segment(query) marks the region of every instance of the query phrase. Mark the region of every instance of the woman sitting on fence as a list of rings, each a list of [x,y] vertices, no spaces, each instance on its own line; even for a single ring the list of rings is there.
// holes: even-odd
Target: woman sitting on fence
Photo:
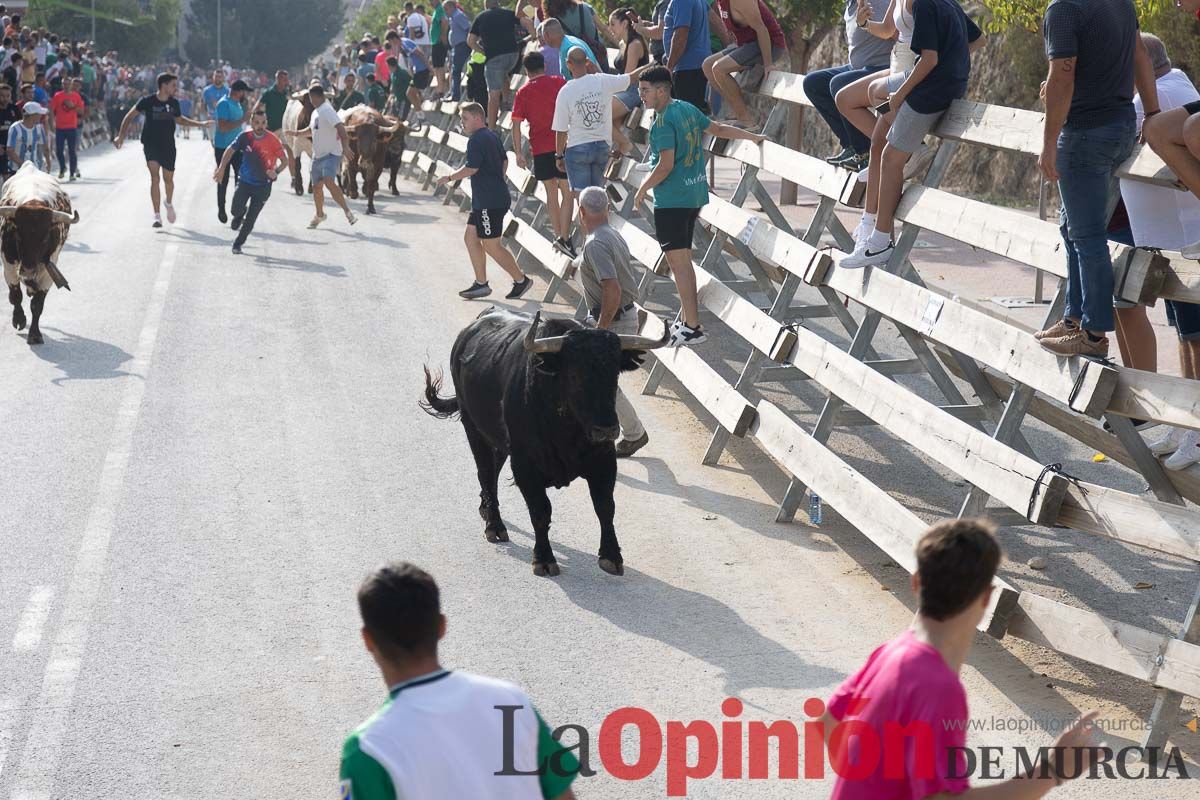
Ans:
[[[631,73],[650,62],[649,49],[645,40],[633,27],[638,18],[635,11],[627,6],[614,11],[610,17],[610,29],[620,42],[620,51],[615,63],[617,72],[621,74]],[[614,155],[625,155],[631,151],[631,143],[622,130],[625,120],[632,111],[642,105],[638,90],[638,86],[635,82],[628,88],[614,95],[612,99],[612,126],[614,146]]]

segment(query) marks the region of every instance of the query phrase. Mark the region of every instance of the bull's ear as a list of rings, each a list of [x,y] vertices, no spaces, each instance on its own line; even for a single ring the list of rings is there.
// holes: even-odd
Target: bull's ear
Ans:
[[[645,351],[639,350],[622,350],[620,369],[622,371],[632,371],[637,369],[643,364],[645,357]]]

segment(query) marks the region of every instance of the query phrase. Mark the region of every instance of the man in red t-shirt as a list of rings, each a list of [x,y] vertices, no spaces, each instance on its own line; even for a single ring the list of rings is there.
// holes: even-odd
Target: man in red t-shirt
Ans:
[[[831,764],[838,776],[830,800],[878,800],[882,798],[961,800],[985,796],[1032,800],[1089,770],[1098,752],[1090,740],[1097,711],[1088,712],[1057,739],[1048,763],[1037,762],[1031,772],[1010,779],[1001,794],[997,785],[971,790],[964,752],[969,721],[967,699],[959,674],[991,602],[994,576],[1002,555],[988,521],[964,519],[943,521],[928,529],[918,542],[912,588],[919,601],[918,614],[910,629],[876,649],[861,668],[835,690],[821,719]],[[904,740],[894,741],[899,729]]]
[[[385,88],[389,87],[390,77],[390,69],[386,59],[398,56],[401,35],[394,31],[389,31],[386,36],[384,48],[375,56],[375,79]]]
[[[523,63],[528,79],[515,95],[512,113],[513,148],[518,166],[525,169],[526,161],[522,145],[522,121],[528,122],[530,151],[533,157],[533,176],[545,187],[546,205],[555,235],[555,248],[574,258],[578,256],[570,241],[573,210],[573,195],[569,188],[566,174],[558,168],[555,159],[556,137],[551,127],[557,95],[566,82],[560,75],[545,75],[545,62],[541,52],[535,51],[525,56]]]
[[[63,89],[56,93],[51,100],[50,106],[55,132],[57,159],[60,167],[58,176],[61,180],[65,175],[67,167],[67,160],[64,156],[64,145],[69,153],[70,181],[79,178],[77,155],[79,122],[85,110],[85,104],[79,89],[83,83],[77,79],[64,84]]]

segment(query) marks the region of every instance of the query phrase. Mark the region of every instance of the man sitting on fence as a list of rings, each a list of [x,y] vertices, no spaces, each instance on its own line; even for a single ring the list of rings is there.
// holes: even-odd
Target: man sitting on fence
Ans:
[[[854,754],[850,741],[867,737],[831,736],[838,723],[849,721],[872,728],[882,742],[888,726],[900,726],[912,739],[902,761],[904,770],[891,775],[892,759],[877,759],[871,774],[837,778],[830,800],[875,800],[879,798],[954,798],[962,800],[978,797],[1039,798],[1063,782],[1087,773],[1100,751],[1091,741],[1095,711],[1088,712],[1058,738],[1053,748],[1045,749],[1049,763],[1036,763],[1028,774],[1019,775],[1000,785],[970,789],[965,755],[969,719],[966,693],[959,676],[990,603],[993,579],[1002,555],[989,523],[969,519],[944,521],[926,530],[916,546],[917,569],[910,581],[920,607],[911,628],[875,650],[860,669],[844,681],[830,699],[820,723],[830,747],[829,760],[840,777],[865,760]]]
[[[919,54],[916,66],[890,100],[890,109],[883,119],[890,122],[880,160],[877,204],[878,212],[873,231],[857,243],[852,254],[840,261],[841,266],[855,269],[888,263],[894,250],[894,216],[901,196],[904,166],[914,151],[918,150],[952,101],[965,96],[970,70],[970,53],[982,43],[982,32],[966,15],[956,0],[914,0],[911,48]]]
[[[624,239],[609,223],[609,200],[606,192],[598,187],[588,187],[579,194],[579,219],[586,236],[581,253],[576,262],[582,295],[589,311],[585,324],[621,334],[638,335],[637,283],[628,246]],[[617,458],[630,457],[648,443],[648,434],[627,396],[618,387],[616,399],[616,411],[622,436],[615,446]]]
[[[693,345],[705,342],[708,336],[700,324],[696,274],[692,262],[692,246],[695,227],[702,207],[707,204],[708,194],[703,138],[704,134],[730,139],[744,139],[758,143],[764,142],[764,136],[712,121],[690,102],[672,98],[672,75],[666,67],[653,66],[640,77],[639,91],[645,108],[655,110],[656,116],[650,132],[650,172],[634,197],[634,209],[638,208],[652,189],[654,193],[654,220],[655,234],[675,280],[680,297],[681,315],[672,325],[670,346]]]
[[[748,108],[734,74],[752,69],[756,64],[762,64],[764,81],[781,57],[786,57],[786,38],[774,15],[763,0],[717,0],[716,4],[724,25],[733,35],[734,43],[708,57],[703,64],[703,70],[711,85],[728,104],[737,121],[735,125],[748,129],[759,129],[761,125],[755,114]]]
[[[870,139],[842,116],[837,107],[835,99],[839,91],[862,78],[878,73],[886,76],[894,40],[876,37],[857,24],[858,0],[847,0],[843,14],[849,50],[849,63],[811,72],[804,76],[803,83],[804,92],[836,136],[842,148],[840,152],[826,159],[830,163],[841,166],[856,172],[868,166]],[[881,23],[888,9],[887,3],[877,2],[871,6],[870,20]]]

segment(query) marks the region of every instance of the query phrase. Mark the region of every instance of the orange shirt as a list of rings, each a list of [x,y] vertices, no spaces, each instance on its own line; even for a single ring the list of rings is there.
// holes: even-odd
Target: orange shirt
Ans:
[[[56,129],[73,129],[78,128],[79,114],[84,111],[85,106],[82,96],[77,92],[58,91],[52,98],[50,104],[50,109],[54,115],[54,124]],[[68,102],[73,107],[67,108]]]

